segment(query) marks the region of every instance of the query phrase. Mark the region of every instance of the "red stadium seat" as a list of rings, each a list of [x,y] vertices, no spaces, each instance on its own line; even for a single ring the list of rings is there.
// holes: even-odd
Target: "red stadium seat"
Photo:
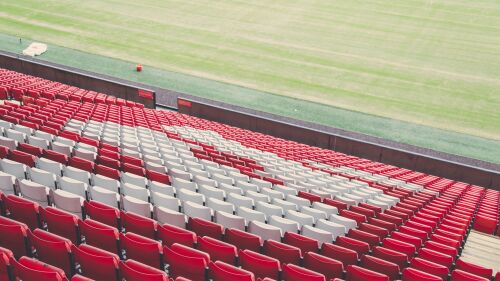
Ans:
[[[456,269],[451,273],[451,277],[450,281],[487,281],[491,279],[491,276],[490,278],[486,278],[476,275],[457,269]]]
[[[108,167],[113,169],[118,170],[121,168],[121,164],[120,161],[115,158],[110,158],[105,156],[99,155],[97,156],[97,160],[96,162],[100,165]]]
[[[341,261],[345,267],[349,265],[356,264],[358,263],[358,253],[354,250],[350,249],[340,246],[328,243],[323,243],[320,253],[325,256]]]
[[[100,203],[96,201],[84,201],[84,208],[87,215],[92,219],[108,225],[116,228],[120,228],[120,211],[117,209],[108,205]]]
[[[39,214],[39,207],[38,203],[13,195],[7,195],[2,198],[3,203],[6,210],[9,215],[9,217],[17,221],[25,223],[30,229],[34,229],[41,226]]]
[[[210,273],[210,277],[211,277],[213,281],[224,281],[228,280],[241,281],[255,281],[254,273],[238,268],[226,263],[220,261],[216,261],[215,263],[211,262],[209,266]]]
[[[77,157],[73,157],[69,159],[69,166],[70,166],[86,171],[93,174],[95,163],[85,159]]]
[[[10,276],[8,275],[12,274],[12,268],[10,264],[10,258],[13,258],[14,256],[11,250],[10,250],[6,248],[0,247],[0,281],[8,281],[10,280]]]
[[[79,244],[80,240],[78,225],[78,217],[75,215],[56,208],[50,207],[46,207],[40,210],[41,220],[47,225],[48,231],[55,234],[63,237],[70,240],[73,244]]]
[[[387,275],[390,279],[390,280],[394,280],[398,279],[399,275],[400,269],[399,265],[395,263],[387,261],[383,259],[372,256],[366,255],[364,255],[361,260],[361,267],[377,272]]]
[[[197,240],[197,236],[194,232],[171,225],[167,224],[163,225],[158,225],[157,232],[158,230],[158,238],[162,241],[163,245],[170,247],[173,243],[181,244],[189,247],[193,247]]]
[[[368,253],[370,249],[370,245],[368,243],[348,237],[340,236],[336,239],[335,243],[336,245],[356,251],[360,256]]]
[[[285,264],[282,266],[283,270],[282,276],[283,275],[283,280],[296,281],[324,281],[326,280],[324,275],[296,265],[292,264]]]
[[[108,167],[109,166],[100,165],[96,165],[95,168],[95,172],[96,174],[111,178],[117,180],[121,179],[120,178],[120,171],[116,169]]]
[[[170,265],[170,275],[175,278],[179,276],[185,277],[194,281],[204,281],[206,278],[207,268],[210,261],[210,256],[206,253],[199,251],[183,245],[178,244],[174,244],[170,247],[164,246],[164,261]]]
[[[235,229],[226,229],[225,237],[225,241],[236,246],[240,250],[245,250],[247,249],[256,252],[260,252],[261,244],[261,238],[254,234],[247,232],[242,231]]]
[[[242,268],[254,273],[256,277],[261,278],[271,278],[275,280],[279,280],[280,262],[276,259],[254,252],[250,250],[240,250],[239,252],[240,264]]]
[[[117,255],[91,246],[89,245],[83,244],[78,247],[74,245],[72,247],[72,251],[74,254],[75,262],[79,264],[81,268],[82,275],[93,279],[99,281],[118,280],[118,273],[119,259]]]
[[[31,154],[22,151],[16,150],[12,150],[14,151],[11,151],[9,156],[11,160],[21,163],[29,167],[34,167],[36,160],[37,157]]]
[[[455,269],[457,269],[485,278],[490,279],[493,274],[493,269],[489,268],[486,268],[472,263],[464,261],[461,259],[457,259]]]
[[[307,252],[304,256],[304,267],[316,272],[323,274],[326,278],[326,280],[331,280],[335,278],[341,278],[343,274],[344,266],[343,268],[343,263],[335,259],[323,256],[319,254],[312,252]]]
[[[68,164],[69,158],[67,155],[54,151],[50,150],[44,150],[44,152],[42,156],[43,157],[53,161],[58,162],[64,165]]]
[[[378,273],[374,271],[362,268],[355,265],[349,265],[347,268],[346,280],[349,281],[388,281],[390,280],[388,276],[384,274]]]
[[[383,247],[388,248],[405,254],[409,257],[413,257],[414,256],[416,251],[416,247],[414,245],[398,240],[391,238],[385,238],[383,241]]]
[[[121,211],[120,219],[121,218],[122,225],[126,230],[128,232],[133,232],[139,235],[144,236],[148,238],[155,239],[156,237],[157,222],[149,218],[141,216],[131,212],[127,212]]]
[[[144,237],[131,232],[129,232],[124,234],[120,234],[120,240],[122,248],[126,251],[127,259],[130,258],[142,263],[159,269],[163,267],[163,259],[162,261],[163,249],[161,243],[155,240]]]
[[[317,253],[319,248],[318,246],[319,244],[317,240],[292,232],[286,232],[283,238],[283,242],[286,244],[299,248],[303,254],[307,253],[308,252],[313,252]]]
[[[302,254],[300,249],[296,247],[278,242],[273,240],[265,240],[263,247],[263,254],[264,254],[277,259],[282,263],[291,264],[295,264],[299,265],[301,261]]]
[[[161,173],[149,170],[146,170],[146,175],[149,180],[159,182],[161,183],[170,185],[170,177],[166,174]]]
[[[356,229],[350,229],[347,235],[351,238],[368,243],[370,247],[374,246],[379,245],[380,241],[380,239],[377,235]]]
[[[221,241],[208,236],[205,236],[198,239],[198,249],[209,254],[212,261],[221,261],[227,264],[235,265],[237,254],[237,249],[234,245],[227,243]]]
[[[18,150],[32,155],[36,157],[40,157],[43,153],[43,149],[39,148],[39,147],[24,143],[20,143],[17,148]]]
[[[9,262],[13,265],[13,275],[16,280],[26,280],[49,281],[60,281],[67,280],[66,276],[63,270],[53,266],[31,258],[26,257],[22,257],[17,261],[11,257]]]
[[[453,257],[433,250],[425,248],[421,248],[418,253],[418,257],[435,263],[443,265],[448,268],[451,269],[454,261]]]
[[[144,264],[136,261],[132,259],[128,259],[125,261],[120,261],[120,276],[128,281],[169,281],[167,273],[161,270]]]
[[[85,221],[80,220],[79,225],[81,233],[85,238],[85,243],[90,245],[107,251],[113,253],[120,255],[120,249],[119,232],[116,228],[100,222],[90,219],[83,220]]]
[[[33,232],[29,232],[29,239],[31,244],[34,249],[36,249],[37,257],[39,260],[59,268],[63,269],[67,276],[71,276],[73,269],[73,264],[71,258],[71,247],[72,243],[70,240],[45,231],[36,228]]]
[[[367,217],[365,215],[355,212],[348,210],[341,210],[340,213],[340,215],[347,218],[352,219],[356,221],[358,225],[367,221]]]
[[[382,239],[388,236],[389,235],[389,231],[385,228],[384,228],[374,225],[367,223],[361,223],[358,229],[361,231],[367,232],[375,235]]]
[[[199,236],[209,236],[213,238],[221,240],[223,235],[224,227],[221,225],[203,219],[190,217],[188,221],[188,229],[192,230],[194,232]]]
[[[440,277],[412,268],[407,268],[402,271],[402,281],[444,281]]]
[[[401,268],[403,268],[407,266],[409,260],[407,255],[403,253],[383,247],[377,246],[372,249],[373,255],[374,256],[387,261],[392,262],[396,264]]]
[[[416,258],[412,259],[410,266],[411,267],[419,270],[439,277],[445,280],[448,278],[449,270],[446,266],[435,263],[432,262],[427,260],[416,257]]]
[[[26,224],[4,217],[0,216],[0,247],[6,248],[12,251],[15,257],[19,257],[29,255],[30,253],[27,243],[27,234],[29,230]]]
[[[132,164],[128,163],[123,163],[123,171],[126,172],[134,174],[139,176],[144,177],[146,176],[146,170],[143,168],[139,166],[136,166]]]

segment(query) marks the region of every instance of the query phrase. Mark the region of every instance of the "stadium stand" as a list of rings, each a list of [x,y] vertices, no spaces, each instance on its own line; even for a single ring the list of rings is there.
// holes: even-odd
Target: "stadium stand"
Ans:
[[[0,135],[0,211],[0,280],[311,280],[500,280],[499,266],[485,267],[461,256],[471,231],[477,235],[498,235],[500,192],[313,147],[169,111],[146,109],[139,104],[6,70],[0,68]],[[492,247],[498,247],[500,243],[490,242]]]

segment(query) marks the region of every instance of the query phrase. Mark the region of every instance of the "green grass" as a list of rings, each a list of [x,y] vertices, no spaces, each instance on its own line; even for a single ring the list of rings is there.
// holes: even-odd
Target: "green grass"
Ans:
[[[139,1],[51,1],[5,0],[0,2],[0,32],[53,44],[43,59],[244,106],[443,151],[500,163],[500,32],[500,1],[385,1],[381,0],[359,1],[348,0],[324,1]],[[0,35],[0,48],[17,52],[21,49],[14,37]],[[138,75],[131,70],[136,61],[147,65],[145,72]]]

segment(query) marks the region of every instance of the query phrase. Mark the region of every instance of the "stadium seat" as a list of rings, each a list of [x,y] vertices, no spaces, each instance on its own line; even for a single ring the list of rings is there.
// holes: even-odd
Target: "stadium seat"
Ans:
[[[490,278],[486,278],[470,273],[457,269],[456,269],[451,273],[451,277],[450,281],[485,281],[490,280]]]
[[[198,218],[190,217],[188,220],[188,229],[189,229],[194,232],[199,236],[207,236],[220,240],[222,239],[224,228],[223,226],[209,221]]]
[[[121,261],[119,266],[120,268],[120,276],[128,281],[169,281],[167,273],[163,271],[153,267],[148,266],[142,263],[136,261],[132,259],[128,259],[125,261]]]
[[[284,280],[297,281],[324,281],[326,280],[324,275],[319,273],[299,266],[292,264],[283,264],[282,268],[283,270],[283,274],[282,272],[283,278]]]
[[[223,262],[227,264],[234,265],[236,262],[237,253],[237,249],[234,245],[220,241],[209,236],[205,236],[198,239],[198,249],[210,255],[212,261],[219,261]]]
[[[253,273],[233,266],[229,264],[219,261],[209,263],[210,276],[213,281],[224,281],[228,280],[241,281],[254,281],[255,279]]]
[[[402,281],[442,281],[442,278],[413,268],[405,268],[402,272]]]
[[[155,240],[144,237],[131,232],[124,233],[120,233],[120,242],[121,248],[125,250],[126,252],[127,259],[132,259],[142,263],[149,266],[160,269],[163,267],[163,261],[162,257],[163,253],[163,249],[161,243]]]
[[[304,255],[308,252],[312,252],[317,253],[319,248],[318,241],[314,239],[298,234],[290,232],[286,232],[284,235],[283,240],[284,243],[299,248]]]
[[[79,264],[81,268],[82,275],[89,278],[93,279],[97,281],[118,280],[119,258],[117,255],[85,244],[82,244],[78,247],[73,244],[72,249],[75,258],[75,262]]]
[[[419,270],[439,277],[445,280],[448,278],[449,273],[449,269],[446,267],[442,265],[423,259],[417,257],[412,260],[409,267],[414,268]]]
[[[341,261],[346,268],[349,265],[354,265],[358,263],[358,253],[354,250],[346,248],[336,245],[328,243],[324,243],[321,248],[320,253],[325,256]]]
[[[343,263],[335,259],[331,258],[312,252],[307,252],[304,256],[304,260],[303,264],[305,268],[306,268],[324,275],[326,278],[326,280],[331,280],[337,278],[342,278],[344,269]]]
[[[461,259],[457,259],[455,269],[457,269],[485,278],[490,279],[493,274],[493,270],[491,268],[487,268],[468,262],[465,261]]]
[[[73,272],[73,266],[71,250],[72,241],[40,229],[36,229],[32,232],[29,232],[29,240],[32,246],[36,251],[38,260],[59,268],[63,270],[67,276],[71,276]]]
[[[250,250],[239,250],[239,261],[242,268],[254,273],[257,278],[265,278],[267,277],[275,280],[279,280],[280,268],[280,262],[276,259],[258,253]]]
[[[118,229],[121,225],[120,222],[120,211],[116,208],[94,201],[84,201],[84,208],[87,215],[92,219],[108,225]]]
[[[17,196],[11,195],[7,195],[2,198],[4,205],[9,217],[17,221],[25,223],[30,229],[34,229],[40,227],[41,225],[39,213],[39,205],[34,202]]]
[[[388,281],[390,280],[388,276],[384,274],[378,273],[374,271],[366,269],[363,268],[355,265],[350,265],[347,267],[346,280],[347,281],[366,281],[364,280],[371,281]]]
[[[265,240],[263,246],[263,254],[267,255],[276,259],[285,264],[294,264],[299,265],[301,261],[302,255],[301,251],[299,248],[272,240]]]
[[[240,250],[250,250],[254,252],[260,252],[261,244],[261,238],[258,236],[250,233],[235,229],[226,229],[225,236],[225,241],[236,246]]]
[[[131,212],[126,212],[122,211],[120,215],[122,226],[125,228],[127,232],[133,232],[137,234],[148,238],[155,239],[156,236],[157,222],[148,217],[141,216]]]
[[[29,280],[52,281],[58,281],[67,280],[64,271],[56,267],[28,257],[21,257],[18,261],[11,256],[9,262],[13,267],[13,277],[17,280]]]
[[[184,245],[192,248],[197,241],[197,235],[193,232],[173,225],[165,224],[163,225],[158,225],[158,237],[162,242],[162,244],[169,247],[175,244],[179,244]]]
[[[388,276],[390,280],[394,280],[398,279],[399,275],[400,269],[399,265],[396,264],[377,257],[366,255],[364,255],[361,260],[361,262],[360,266],[367,269],[384,274]]]
[[[90,245],[107,251],[116,254],[121,255],[120,250],[120,240],[119,233],[117,229],[113,227],[97,221],[90,219],[83,220],[85,221],[79,220],[79,226],[81,234],[85,237],[85,243]]]
[[[23,256],[30,256],[31,252],[27,243],[28,227],[26,224],[4,217],[0,216],[0,233],[3,235],[0,235],[0,247],[6,248],[10,250],[16,258]]]
[[[206,253],[196,250],[186,246],[174,243],[171,247],[164,246],[164,261],[171,266],[170,275],[175,278],[180,276],[185,277],[194,281],[203,281],[206,279],[207,271],[210,260],[210,256]]]

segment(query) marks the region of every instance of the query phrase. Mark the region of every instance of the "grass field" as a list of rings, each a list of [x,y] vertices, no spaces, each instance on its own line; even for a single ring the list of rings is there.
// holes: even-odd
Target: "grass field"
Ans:
[[[358,1],[349,0],[331,1],[151,1],[66,1],[2,0],[0,4],[0,32],[54,44],[65,48],[49,47],[49,52],[41,58],[63,63],[67,62],[114,75],[217,99],[307,120],[340,127],[404,142],[495,162],[500,161],[500,1],[429,1],[413,0],[396,2],[384,0]],[[140,77],[111,67],[120,64],[96,65],[94,59],[79,61],[72,49],[133,62],[141,62],[171,76],[165,76]],[[274,93],[312,102],[301,103],[295,99],[279,98],[267,93]],[[241,91],[233,95],[239,98],[220,96],[228,93],[229,89]],[[244,86],[240,88],[222,83],[212,82],[203,78]],[[12,47],[9,42],[0,42],[0,46]],[[352,111],[390,118],[377,118]],[[457,134],[438,129],[452,130]]]

